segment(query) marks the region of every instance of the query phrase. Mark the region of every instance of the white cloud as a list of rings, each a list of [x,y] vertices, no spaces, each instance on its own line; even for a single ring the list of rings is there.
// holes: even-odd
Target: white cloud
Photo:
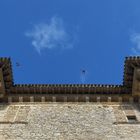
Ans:
[[[140,55],[140,33],[135,33],[131,35],[131,40],[133,44],[134,42],[134,46],[135,45],[132,49],[133,54],[138,55]]]
[[[63,49],[72,48],[73,46],[73,40],[71,34],[69,34],[66,30],[64,26],[64,23],[62,19],[57,17],[52,17],[49,23],[42,23],[34,26],[33,30],[26,32],[26,36],[31,38],[32,40],[32,45],[34,46],[38,53],[41,53],[42,50],[47,49],[52,49],[56,48]]]

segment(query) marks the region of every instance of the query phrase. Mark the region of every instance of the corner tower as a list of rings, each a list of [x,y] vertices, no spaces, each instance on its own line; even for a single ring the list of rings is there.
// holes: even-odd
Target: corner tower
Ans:
[[[124,69],[124,79],[123,83],[124,81],[123,86],[128,89],[129,89],[129,90],[131,93],[133,97],[140,97],[140,58],[139,56],[137,57],[126,57]]]
[[[3,98],[6,94],[10,92],[10,89],[13,85],[12,71],[10,58],[0,58],[0,98]]]

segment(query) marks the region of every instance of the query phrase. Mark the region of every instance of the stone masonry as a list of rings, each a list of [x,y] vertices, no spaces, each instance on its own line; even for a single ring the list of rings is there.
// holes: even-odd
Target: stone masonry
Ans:
[[[137,104],[124,104],[92,103],[42,103],[44,104],[38,103],[33,104],[29,103],[23,104],[0,105],[0,140],[59,140],[139,140],[140,132],[140,126],[139,122],[140,118],[139,105]],[[136,115],[138,123],[129,123],[126,117],[128,111],[132,114]]]

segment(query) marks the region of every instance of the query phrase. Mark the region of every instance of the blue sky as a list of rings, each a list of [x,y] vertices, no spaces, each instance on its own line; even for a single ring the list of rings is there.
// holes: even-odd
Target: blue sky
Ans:
[[[121,84],[123,77],[124,57],[132,55],[140,55],[140,0],[89,0],[23,0],[0,0],[0,56],[11,57],[13,66],[14,82],[17,83],[56,83],[54,84],[63,83],[84,83],[107,84]],[[16,67],[16,63],[20,63],[20,67]],[[82,70],[86,71],[82,75]]]

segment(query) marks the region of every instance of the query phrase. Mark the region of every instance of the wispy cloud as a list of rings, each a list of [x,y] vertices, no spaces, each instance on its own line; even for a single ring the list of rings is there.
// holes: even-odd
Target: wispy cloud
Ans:
[[[132,42],[132,43],[136,46],[132,47],[132,51],[134,55],[140,55],[140,33],[133,33],[130,38]]]
[[[34,46],[38,53],[41,54],[41,51],[45,49],[55,49],[53,48],[65,49],[72,48],[73,46],[73,42],[72,35],[66,31],[66,29],[64,23],[62,19],[57,17],[52,17],[49,22],[50,23],[41,23],[34,26],[33,29],[27,32],[26,33],[25,35],[30,38],[32,39],[32,46]]]

